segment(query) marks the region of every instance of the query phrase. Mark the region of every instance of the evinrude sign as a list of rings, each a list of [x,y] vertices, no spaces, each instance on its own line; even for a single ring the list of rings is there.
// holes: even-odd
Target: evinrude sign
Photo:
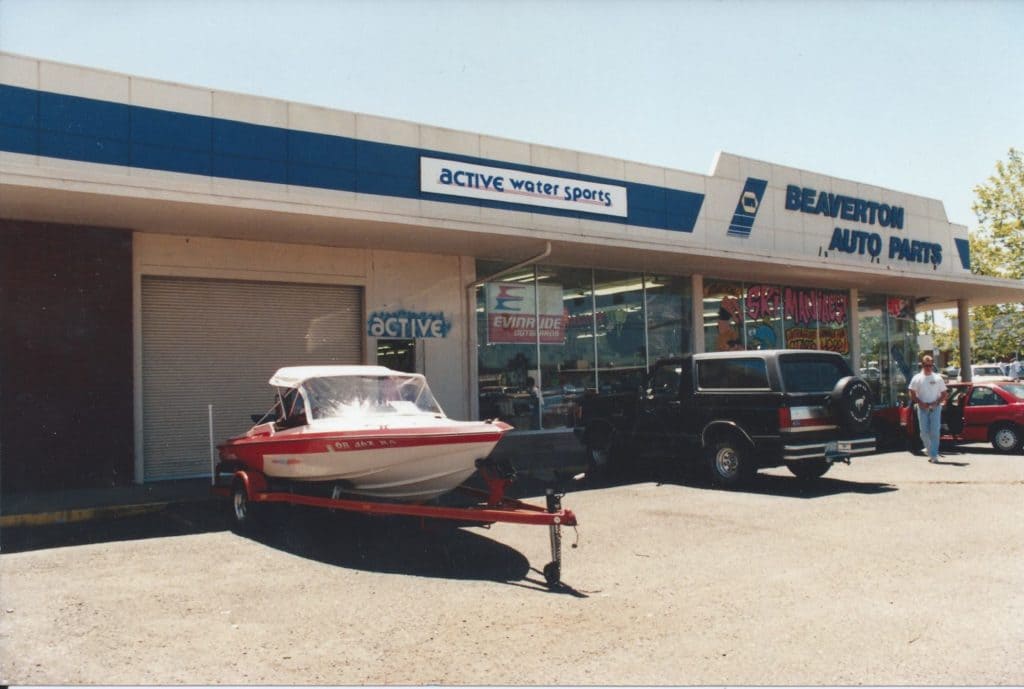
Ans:
[[[425,192],[590,213],[622,217],[628,216],[626,187],[520,171],[426,157],[421,157],[421,191]]]
[[[563,291],[560,285],[534,285],[515,282],[486,283],[486,298],[489,344],[528,344],[538,342],[542,344],[564,344],[566,319],[564,312]],[[538,334],[538,320],[541,328]]]

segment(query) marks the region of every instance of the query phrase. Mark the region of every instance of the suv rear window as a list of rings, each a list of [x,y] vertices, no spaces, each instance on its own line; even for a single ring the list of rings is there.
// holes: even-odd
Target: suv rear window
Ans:
[[[698,386],[702,389],[770,389],[765,362],[762,358],[739,358],[735,359],[713,359],[698,361]]]
[[[839,380],[851,373],[843,360],[831,358],[823,359],[817,359],[785,357],[780,359],[780,368],[783,381],[783,389],[788,392],[803,393],[831,392]]]

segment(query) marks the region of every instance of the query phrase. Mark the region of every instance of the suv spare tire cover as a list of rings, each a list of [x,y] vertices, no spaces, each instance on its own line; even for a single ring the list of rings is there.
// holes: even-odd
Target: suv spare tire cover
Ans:
[[[831,408],[839,425],[843,428],[855,432],[866,432],[870,428],[873,410],[872,395],[870,388],[863,380],[855,376],[847,376],[838,381],[830,395]]]

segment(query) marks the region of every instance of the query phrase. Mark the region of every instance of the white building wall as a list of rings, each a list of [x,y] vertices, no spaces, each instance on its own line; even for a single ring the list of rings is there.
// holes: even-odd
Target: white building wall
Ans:
[[[367,314],[382,312],[443,313],[451,328],[445,337],[417,339],[418,360],[436,397],[447,414],[455,418],[469,418],[466,391],[469,387],[465,342],[468,338],[463,269],[463,261],[460,257],[380,251],[371,251],[370,256],[370,270],[367,285]],[[370,357],[376,348],[376,338],[369,338]]]
[[[949,222],[941,201],[904,193],[853,181],[719,152],[713,165],[712,176],[707,178],[707,196],[701,216],[706,220],[707,248],[760,257],[808,261],[826,266],[841,265],[865,269],[869,272],[936,275],[962,278],[971,274],[960,262],[955,243],[956,239],[967,240],[967,227]],[[904,208],[904,222],[902,230],[786,209],[786,192],[789,185],[815,189],[819,195],[832,193]],[[768,181],[768,186],[757,213],[756,224],[748,238],[728,237],[727,231],[745,182],[751,177]],[[875,262],[865,255],[829,250],[835,227],[876,233],[882,237],[882,252]],[[943,261],[937,265],[891,258],[889,254],[889,241],[891,237],[941,245]]]
[[[405,311],[416,312],[442,312],[452,326],[446,337],[418,339],[423,370],[443,408],[453,417],[466,418],[469,412],[465,391],[469,388],[465,345],[466,325],[464,280],[469,281],[465,275],[465,260],[459,257],[196,237],[141,233],[134,234],[135,352],[141,352],[141,275],[154,275],[363,286],[365,291],[365,313]],[[364,346],[364,363],[375,363],[376,339],[366,335]],[[136,386],[141,384],[141,363],[136,361]],[[254,317],[259,317],[259,304],[253,302]],[[135,397],[141,405],[141,392]]]

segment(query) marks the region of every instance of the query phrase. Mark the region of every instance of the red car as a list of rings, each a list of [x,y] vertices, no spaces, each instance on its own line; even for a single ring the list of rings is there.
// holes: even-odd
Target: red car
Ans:
[[[942,443],[990,442],[997,451],[1004,453],[1020,453],[1024,444],[1024,382],[981,382],[977,383],[955,383],[948,385],[949,397],[942,413]],[[910,446],[913,451],[920,452],[922,445],[915,410],[905,409]]]

